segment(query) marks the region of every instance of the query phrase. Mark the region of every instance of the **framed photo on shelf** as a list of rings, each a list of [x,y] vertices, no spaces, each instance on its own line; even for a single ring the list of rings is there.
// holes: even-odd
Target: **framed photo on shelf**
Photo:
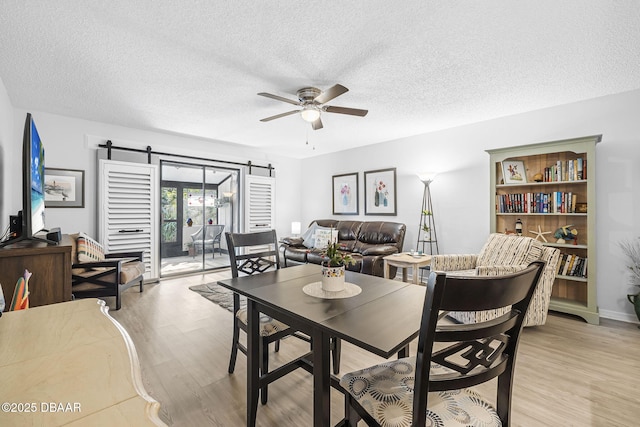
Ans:
[[[520,184],[527,183],[526,171],[523,161],[514,160],[512,161],[502,161],[502,169],[504,184]]]
[[[61,169],[53,168],[45,168],[44,186],[45,208],[84,208],[84,170]]]
[[[369,171],[364,172],[365,215],[388,215],[393,216],[397,215],[396,168],[385,169]]]
[[[348,174],[336,175],[332,176],[333,212],[334,215],[359,215],[358,188],[358,173],[350,173]]]

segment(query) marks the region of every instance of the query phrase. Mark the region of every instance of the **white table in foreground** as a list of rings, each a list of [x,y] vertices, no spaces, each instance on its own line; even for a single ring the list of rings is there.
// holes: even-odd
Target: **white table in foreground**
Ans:
[[[109,315],[103,301],[96,299],[85,299],[31,308],[27,310],[4,313],[0,319],[0,378],[2,382],[0,389],[0,426],[40,425],[53,426],[113,426],[117,425],[154,426],[167,426],[158,417],[159,403],[147,394],[142,383],[138,358],[134,345],[125,329]]]
[[[407,269],[412,268],[413,284],[419,284],[420,278],[418,271],[419,268],[430,265],[431,259],[431,255],[426,254],[418,256],[414,256],[408,253],[402,253],[400,254],[394,254],[383,257],[384,265],[384,277],[389,279],[390,273],[390,266],[392,266],[403,269],[402,274],[403,282],[407,282]]]

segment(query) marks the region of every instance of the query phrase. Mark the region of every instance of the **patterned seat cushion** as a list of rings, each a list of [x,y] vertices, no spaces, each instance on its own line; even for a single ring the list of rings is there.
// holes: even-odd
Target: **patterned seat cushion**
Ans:
[[[382,427],[402,427],[411,425],[413,392],[416,363],[415,357],[409,357],[384,363],[346,374],[341,378],[340,383]],[[462,426],[501,426],[501,422],[494,407],[488,403],[477,393],[470,389],[457,390],[429,393],[427,412],[427,425],[437,427]],[[432,364],[430,375],[447,374],[451,370],[436,364]]]
[[[289,328],[289,326],[262,313],[260,313],[260,336],[269,336],[277,332],[279,332]],[[246,308],[240,308],[237,313],[236,316],[240,321],[246,325],[248,316]]]

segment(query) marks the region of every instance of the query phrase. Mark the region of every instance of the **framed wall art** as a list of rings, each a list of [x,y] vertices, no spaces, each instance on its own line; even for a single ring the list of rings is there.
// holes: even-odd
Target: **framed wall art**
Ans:
[[[45,168],[44,190],[45,192],[45,208],[84,208],[84,170]]]
[[[514,161],[508,160],[510,161],[503,161],[502,164],[504,184],[520,184],[527,183],[526,171],[524,165],[524,161],[512,160]]]
[[[335,175],[332,177],[333,183],[332,187],[333,199],[333,215],[359,215],[358,188],[358,173],[348,173],[350,174]]]
[[[393,216],[397,215],[396,173],[396,168],[385,169],[369,171],[364,172],[365,215],[389,215]]]

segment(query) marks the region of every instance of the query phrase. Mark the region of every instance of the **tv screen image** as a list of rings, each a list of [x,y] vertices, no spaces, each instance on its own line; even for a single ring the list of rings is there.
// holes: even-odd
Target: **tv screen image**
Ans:
[[[45,228],[45,214],[44,191],[44,148],[39,135],[37,129],[33,120],[31,120],[30,127],[31,150],[30,161],[30,179],[31,183],[30,188],[31,220],[31,234],[37,233]]]

